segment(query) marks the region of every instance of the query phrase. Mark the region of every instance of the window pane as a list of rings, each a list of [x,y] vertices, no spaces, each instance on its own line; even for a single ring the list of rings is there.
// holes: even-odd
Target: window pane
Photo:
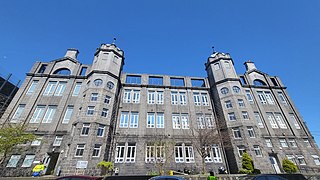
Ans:
[[[182,78],[174,78],[170,77],[170,85],[173,86],[185,86],[184,81],[184,79]]]
[[[191,79],[192,88],[193,87],[205,87],[205,83],[203,79]]]
[[[126,83],[129,84],[141,84],[141,76],[127,75],[126,78]]]
[[[163,85],[163,78],[161,77],[155,77],[149,76],[149,85]]]

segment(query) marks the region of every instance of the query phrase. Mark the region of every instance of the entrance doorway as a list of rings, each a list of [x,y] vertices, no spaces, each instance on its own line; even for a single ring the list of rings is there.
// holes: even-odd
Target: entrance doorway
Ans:
[[[271,155],[270,154],[269,159],[273,168],[276,174],[277,172],[277,174],[280,173],[281,173],[281,171],[277,160],[275,156]]]
[[[53,174],[53,171],[55,167],[60,153],[58,152],[50,152],[52,153],[47,153],[45,157],[43,159],[43,163],[45,167],[45,175],[48,175]]]

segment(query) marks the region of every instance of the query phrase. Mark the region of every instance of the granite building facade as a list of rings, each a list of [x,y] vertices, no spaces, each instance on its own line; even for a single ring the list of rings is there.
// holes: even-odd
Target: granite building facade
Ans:
[[[36,62],[30,71],[1,120],[1,124],[8,123],[22,123],[28,126],[28,131],[35,133],[39,138],[31,143],[18,145],[26,150],[14,152],[4,162],[6,171],[2,171],[4,176],[19,175],[27,175],[36,162],[43,161],[46,166],[46,175],[61,170],[61,174],[84,174],[97,175],[101,173],[96,164],[102,160],[113,161],[120,175],[131,174],[147,174],[162,170],[181,170],[188,169],[199,173],[204,165],[206,170],[216,171],[221,166],[225,167],[232,173],[236,173],[241,167],[241,157],[243,152],[247,152],[253,159],[255,167],[266,173],[282,173],[281,164],[282,159],[287,158],[295,162],[302,173],[310,173],[319,172],[320,166],[319,158],[320,154],[311,134],[289,96],[284,85],[278,77],[269,75],[257,69],[252,61],[244,62],[247,70],[242,76],[236,73],[232,59],[229,54],[214,52],[208,59],[205,65],[208,77],[193,77],[122,73],[124,62],[124,52],[114,44],[103,44],[95,51],[92,65],[84,65],[77,60],[78,50],[70,48],[64,57],[48,62]],[[205,145],[205,158],[201,151]],[[208,143],[201,143],[205,137],[211,137],[204,140]],[[208,133],[204,137],[203,132]]]

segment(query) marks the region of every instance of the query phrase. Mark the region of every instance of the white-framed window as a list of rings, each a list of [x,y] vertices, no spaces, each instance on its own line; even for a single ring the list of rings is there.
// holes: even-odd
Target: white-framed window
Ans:
[[[237,86],[233,86],[232,88],[234,93],[240,93],[240,88]]]
[[[182,129],[189,129],[189,125],[188,114],[181,114],[181,117]]]
[[[136,143],[128,143],[127,147],[127,151],[125,161],[127,163],[133,163],[135,162],[136,150]]]
[[[95,144],[93,150],[92,157],[100,157],[101,145],[102,144]]]
[[[164,128],[164,113],[157,113],[156,116],[156,128]]]
[[[176,144],[175,149],[175,162],[178,163],[193,163],[194,161],[194,156],[193,147],[190,145],[185,145],[184,143],[182,144]]]
[[[98,93],[91,93],[91,96],[90,101],[92,101],[93,102],[98,100]]]
[[[250,90],[246,90],[245,93],[246,91],[246,97],[249,102],[251,103],[255,102],[253,100],[252,94],[251,96]]]
[[[86,144],[77,144],[75,155],[75,157],[82,157],[84,153],[85,145]]]
[[[232,128],[233,135],[235,139],[241,139],[242,138],[240,128],[238,127],[234,128]]]
[[[249,116],[247,111],[242,111],[242,116],[244,120],[249,120]]]
[[[178,104],[178,92],[176,92],[172,91],[171,94],[171,104],[176,105]]]
[[[42,121],[42,123],[51,123],[54,117],[57,107],[58,106],[48,106],[48,108],[46,112]]]
[[[285,139],[279,139],[279,140],[281,147],[288,147],[287,143]]]
[[[137,128],[138,126],[139,116],[138,112],[131,112],[130,117],[130,123],[129,127],[132,128]]]
[[[101,117],[107,117],[108,115],[108,109],[104,108],[103,108],[101,113]]]
[[[104,101],[105,104],[109,104],[111,99],[111,97],[107,95],[106,94]]]
[[[287,105],[287,103],[286,99],[283,94],[282,92],[277,92],[278,94],[278,96],[281,102],[282,103],[286,105]]]
[[[226,68],[230,68],[230,63],[228,61],[224,61],[224,64]]]
[[[195,92],[193,93],[194,103],[196,106],[200,106],[201,104],[200,98],[200,94],[197,92]]]
[[[318,155],[311,155],[313,158],[315,165],[319,166],[320,164],[320,160]]]
[[[162,91],[158,91],[156,92],[157,96],[157,102],[155,103],[160,104],[164,104],[164,92]]]
[[[155,113],[147,113],[147,128],[155,128]]]
[[[290,146],[293,147],[297,147],[297,145],[295,139],[289,139],[288,141]]]
[[[55,91],[54,96],[62,96],[62,95],[65,90],[67,82],[58,82],[58,85]]]
[[[152,163],[159,162],[163,163],[165,160],[165,146],[158,145],[152,144],[147,144],[146,149],[146,153],[145,162],[148,163]]]
[[[265,140],[267,147],[273,147],[271,140],[272,139],[266,138]]]
[[[245,147],[241,145],[242,146],[237,146],[239,157],[242,157],[243,153],[247,152],[246,151]]]
[[[264,126],[261,118],[258,112],[254,112],[255,119],[257,123],[259,128],[264,128]]]
[[[123,102],[126,103],[131,103],[131,90],[125,89],[124,92]]]
[[[236,117],[234,112],[230,112],[232,113],[228,113],[228,119],[231,121],[236,121]]]
[[[38,80],[34,80],[30,86],[26,94],[29,95],[33,94],[39,82]]]
[[[90,128],[90,124],[88,123],[83,123],[82,129],[81,132],[81,136],[88,136]]]
[[[163,91],[155,91],[152,90],[148,91],[148,104],[163,104],[164,102],[164,98]]]
[[[287,129],[287,127],[285,123],[281,114],[282,113],[274,113],[275,118],[280,128],[285,129]]]
[[[210,163],[212,162],[217,163],[221,163],[222,161],[221,153],[218,145],[213,144],[211,147],[205,147],[205,151],[207,156],[205,158],[205,163]]]
[[[48,96],[53,95],[57,85],[57,81],[50,81],[47,86],[43,94],[44,95]]]
[[[271,93],[270,91],[266,91],[264,92],[267,102],[272,105],[275,104]]]
[[[140,90],[133,90],[133,98],[132,102],[135,103],[139,103],[140,101]]]
[[[19,104],[10,122],[14,123],[19,121],[19,119],[24,111],[26,105],[24,104]]]
[[[250,138],[255,138],[256,136],[255,135],[254,128],[252,126],[248,126],[247,128],[248,132]]]
[[[207,114],[205,115],[205,119],[206,127],[209,128],[213,128],[214,124],[213,125],[212,115],[211,114]]]
[[[103,125],[99,124],[97,132],[97,137],[103,137],[104,136],[105,126],[106,125]]]
[[[310,141],[307,139],[303,139],[305,146],[306,147],[311,147]]]
[[[238,103],[239,107],[245,107],[245,105],[243,99],[238,99]]]
[[[72,96],[78,96],[79,95],[82,83],[81,82],[77,82],[75,86],[73,91]]]
[[[22,165],[21,167],[31,167],[32,164],[34,160],[35,156],[36,155],[26,155]]]
[[[43,105],[37,105],[37,106],[34,112],[32,117],[31,118],[30,123],[40,123],[41,120],[44,114],[45,108],[45,106]]]
[[[181,128],[180,115],[178,114],[172,114],[172,117],[173,129],[180,129]]]
[[[93,116],[94,114],[94,112],[95,106],[88,106],[87,111],[87,116]]]
[[[179,92],[179,95],[180,105],[186,105],[187,103],[187,99],[186,92]]]
[[[267,115],[267,117],[270,123],[272,128],[278,128],[278,126],[272,113],[266,113]]]
[[[205,129],[206,126],[205,125],[204,117],[203,114],[197,114],[197,124],[199,129]]]
[[[125,128],[128,127],[129,117],[129,112],[121,112],[120,121],[119,127],[121,128]]]
[[[260,149],[259,145],[254,145],[253,148],[256,156],[258,157],[262,157],[261,149]]]
[[[304,158],[305,157],[301,155],[297,155],[297,161],[299,164],[300,165],[306,165],[306,163]]]
[[[67,108],[63,119],[62,124],[68,124],[71,119],[71,118],[73,111],[74,107],[72,106],[67,106]]]
[[[201,93],[202,105],[204,106],[208,106],[209,104],[208,100],[208,96],[207,93]]]
[[[264,93],[261,91],[257,91],[258,96],[260,101],[262,104],[266,104],[267,103]]]
[[[126,149],[125,143],[118,143],[116,147],[116,150],[115,155],[116,155],[115,159],[115,163],[124,163],[125,161],[125,147]]]
[[[40,146],[41,144],[41,140],[42,142],[43,137],[39,137],[37,138],[31,142],[31,146]]]
[[[22,155],[11,155],[11,156],[6,166],[7,167],[17,167],[18,161],[20,160],[21,156]]]
[[[291,113],[289,114],[291,122],[293,123],[296,129],[301,129],[293,113]]]
[[[230,100],[226,100],[228,101],[225,101],[225,106],[228,110],[229,109],[233,107],[232,105],[232,102]]]
[[[155,104],[155,101],[156,97],[155,99],[156,93],[155,91],[148,91],[148,104]]]
[[[63,138],[63,136],[56,136],[54,142],[53,141],[53,146],[60,146],[62,142]]]

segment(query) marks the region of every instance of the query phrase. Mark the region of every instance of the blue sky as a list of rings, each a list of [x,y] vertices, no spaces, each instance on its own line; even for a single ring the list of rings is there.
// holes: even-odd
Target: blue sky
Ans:
[[[316,0],[301,1],[289,0],[270,0],[266,1],[248,0],[192,0],[163,0],[159,1],[119,0],[100,1],[78,0],[58,0],[54,1],[32,0],[0,0],[0,74],[13,73],[16,79],[23,79],[36,60],[49,61],[63,56],[68,48],[77,48],[80,52],[78,59],[84,64],[91,64],[95,49],[102,43],[111,43],[114,37],[118,38],[116,44],[126,52],[124,72],[196,76],[206,76],[204,65],[214,46],[217,51],[230,53],[234,60],[237,72],[241,75],[245,70],[242,63],[249,59],[254,61],[258,69],[271,75],[278,75],[287,87],[290,95],[318,143],[320,142],[320,97],[318,93],[320,86],[319,74],[320,16],[320,1]]]

